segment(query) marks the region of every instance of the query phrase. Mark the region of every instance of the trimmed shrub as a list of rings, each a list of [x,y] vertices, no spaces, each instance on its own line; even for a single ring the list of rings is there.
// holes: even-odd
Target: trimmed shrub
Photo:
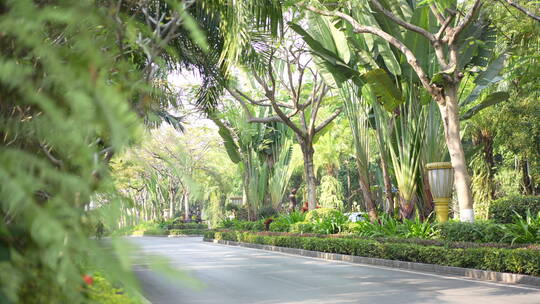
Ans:
[[[149,229],[135,230],[131,233],[131,235],[136,236],[155,235],[167,235],[167,230],[166,230],[159,228],[147,228]]]
[[[178,236],[183,235],[204,235],[204,233],[209,229],[172,229],[168,231],[168,235],[174,235]]]
[[[238,220],[234,222],[233,228],[236,230],[241,230],[246,231],[244,230],[253,231],[264,231],[264,225],[263,220],[255,221],[238,221]]]
[[[456,242],[479,242],[484,243],[503,242],[505,237],[505,233],[502,225],[489,222],[482,222],[478,221],[473,223],[450,221],[449,222],[436,224],[439,232],[439,236],[442,240]]]
[[[516,212],[520,215],[525,218],[527,210],[530,210],[531,214],[536,215],[540,210],[540,196],[513,196],[499,199],[495,201],[490,205],[489,212],[489,218],[493,220],[498,223],[512,223]]]
[[[264,231],[264,220],[252,221],[246,221],[234,219],[230,220],[231,219],[226,219],[221,222],[217,227],[217,228],[224,229],[231,229],[245,231]]]
[[[208,225],[207,224],[199,223],[174,223],[174,224],[169,226],[168,229],[207,229],[208,227]]]
[[[352,238],[314,237],[275,235],[233,231],[219,231],[206,234],[206,237],[215,239],[278,246],[324,252],[344,254],[386,259],[460,267],[506,272],[517,273],[540,276],[540,249],[526,249],[522,248],[514,249],[486,247],[460,248],[451,248],[444,246],[435,246],[406,243],[381,242],[376,240]]]

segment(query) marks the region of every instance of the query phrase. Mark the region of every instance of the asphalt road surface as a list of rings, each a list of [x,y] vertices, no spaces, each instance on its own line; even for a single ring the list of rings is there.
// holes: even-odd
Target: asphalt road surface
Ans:
[[[520,286],[512,286],[453,277],[374,266],[316,259],[240,247],[228,246],[204,242],[198,237],[169,238],[151,237],[141,237],[128,239],[140,247],[140,251],[135,255],[140,259],[135,267],[135,272],[141,282],[146,299],[155,304],[190,303],[258,304],[281,303],[309,304],[328,303],[469,303],[478,304],[482,303],[497,304],[540,303],[540,289]],[[169,264],[165,269],[180,269],[186,272],[183,278],[173,277],[166,273],[156,272],[150,261],[155,265],[163,265],[147,255],[166,257]]]

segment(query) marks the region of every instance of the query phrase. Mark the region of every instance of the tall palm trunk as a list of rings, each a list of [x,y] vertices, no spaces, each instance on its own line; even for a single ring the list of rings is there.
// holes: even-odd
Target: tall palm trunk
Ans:
[[[184,193],[184,220],[185,222],[189,222],[190,220],[190,216],[189,199],[189,191],[186,190]]]
[[[394,199],[392,190],[392,186],[387,162],[386,157],[381,154],[381,158],[380,160],[383,177],[384,184],[385,190],[385,195],[388,206],[386,211],[389,215],[393,215],[394,213]]]

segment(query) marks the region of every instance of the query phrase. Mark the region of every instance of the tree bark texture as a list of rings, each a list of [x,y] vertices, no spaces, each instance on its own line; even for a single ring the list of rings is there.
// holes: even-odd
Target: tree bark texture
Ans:
[[[534,190],[531,178],[529,174],[528,161],[527,159],[523,159],[520,161],[520,165],[522,174],[522,180],[523,194],[526,195],[533,195]]]
[[[372,195],[368,178],[368,176],[362,174],[360,175],[359,176],[359,184],[362,191],[364,201],[366,209],[370,218],[370,222],[375,222],[377,219],[377,212],[375,204]]]
[[[308,206],[309,210],[313,210],[317,207],[316,194],[316,177],[314,167],[314,160],[313,162],[314,154],[314,150],[313,145],[311,141],[300,140],[301,149],[303,154],[304,166],[304,171],[306,180],[307,192],[307,196]]]
[[[460,221],[474,222],[474,218],[473,203],[471,187],[471,180],[467,170],[467,165],[460,134],[459,108],[457,94],[457,86],[447,86],[445,89],[445,100],[444,104],[438,104],[443,121],[445,137],[448,148],[453,169],[454,169],[454,185],[456,192],[459,205]]]
[[[385,195],[388,206],[386,211],[389,215],[393,215],[394,213],[394,200],[390,175],[388,171],[388,165],[386,161],[385,157],[381,157],[380,161],[381,163],[381,167],[383,176],[385,191]]]
[[[190,217],[189,200],[189,193],[190,192],[186,191],[184,193],[184,218],[185,222],[190,222]]]

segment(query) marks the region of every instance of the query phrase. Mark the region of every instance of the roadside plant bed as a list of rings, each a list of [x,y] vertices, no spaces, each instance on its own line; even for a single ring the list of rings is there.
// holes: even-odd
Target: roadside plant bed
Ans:
[[[172,229],[168,231],[168,235],[180,236],[183,235],[203,235],[209,230],[207,229]]]
[[[207,229],[208,227],[208,225],[207,224],[199,223],[172,223],[174,224],[167,225],[167,227],[166,228],[170,230],[187,229],[192,229],[190,230],[197,229]]]
[[[368,239],[341,237],[322,237],[290,235],[277,235],[269,233],[260,233],[229,231],[210,231],[205,234],[205,238],[284,247],[324,252],[403,261],[486,270],[524,274],[536,276],[540,276],[540,251],[537,247],[525,248],[470,247],[466,248],[453,248],[448,246],[426,245],[415,243],[393,242],[388,240],[384,241],[373,239]]]
[[[205,234],[205,233],[209,231],[208,229],[181,229],[161,230],[152,229],[150,230],[137,230],[132,232],[131,235],[134,236],[168,236],[197,235],[201,236]]]
[[[217,230],[208,230],[203,237],[212,239],[215,232],[242,233],[248,232],[262,236],[281,236],[304,237],[333,238],[359,239],[362,240],[374,240],[381,243],[395,243],[412,244],[426,246],[442,246],[448,248],[481,248],[488,247],[495,248],[516,249],[520,248],[525,249],[540,250],[540,244],[519,244],[497,243],[464,242],[460,241],[450,241],[442,239],[430,239],[410,238],[388,237],[365,237],[352,234],[326,234],[304,233],[271,232],[258,232],[221,229]]]

